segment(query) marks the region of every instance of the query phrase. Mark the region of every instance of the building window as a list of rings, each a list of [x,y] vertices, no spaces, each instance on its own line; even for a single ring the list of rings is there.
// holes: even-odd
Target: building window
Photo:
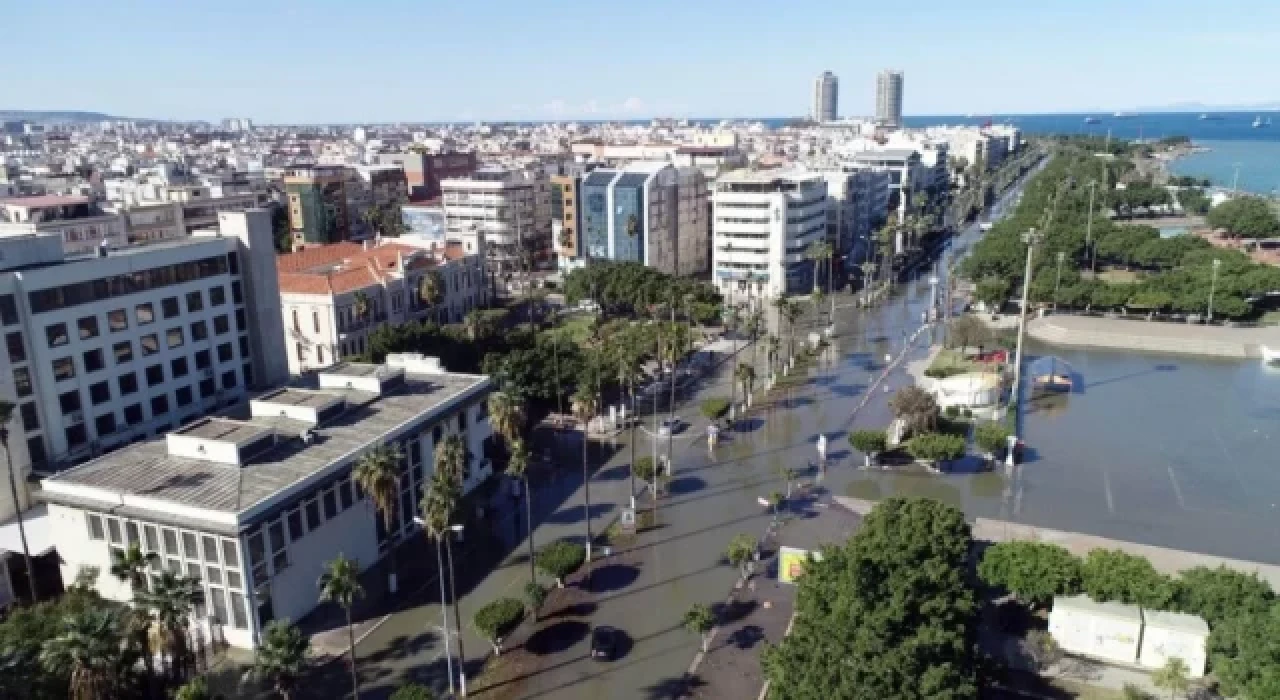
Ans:
[[[99,541],[105,540],[105,533],[102,518],[100,515],[92,513],[86,513],[87,526],[90,540]]]
[[[175,395],[177,405],[181,407],[191,404],[193,400],[193,392],[191,387],[184,386],[177,389],[176,388]]]
[[[60,408],[64,414],[68,414],[79,411],[81,408],[80,396],[78,390],[73,390],[59,395]]]
[[[6,325],[12,325],[18,322],[18,315],[15,301],[13,295],[2,295],[0,298],[0,323]]]
[[[208,337],[208,328],[205,321],[198,321],[191,324],[191,335],[193,342],[204,340]]]
[[[202,398],[210,398],[216,394],[216,382],[212,379],[204,379],[199,382],[199,389]]]
[[[344,479],[338,483],[337,489],[342,509],[345,510],[351,508],[353,504],[352,482],[348,479]]]
[[[222,374],[222,384],[223,388],[229,390],[235,388],[237,385],[237,378],[235,370],[230,370]]]
[[[140,345],[143,356],[149,356],[155,354],[159,351],[159,343],[157,334],[148,334],[140,338]]]
[[[166,319],[174,318],[181,313],[179,303],[177,297],[170,297],[163,299],[161,303],[163,316]]]
[[[292,313],[293,326],[295,331],[301,332],[298,310],[293,308]]]
[[[248,626],[247,614],[245,611],[245,599],[243,594],[233,591],[228,592],[229,598],[232,626],[236,629],[246,630]]]
[[[211,355],[209,350],[200,350],[195,353],[195,364],[197,369],[205,369],[211,367]]]
[[[241,282],[238,280],[232,280],[232,295],[233,303],[238,304],[243,303],[243,299]]]
[[[304,536],[303,524],[301,512],[298,508],[289,512],[286,517],[289,533],[290,542],[295,542]]]
[[[224,343],[217,346],[218,360],[221,363],[229,362],[233,360],[234,355],[234,351],[231,343]]]
[[[46,461],[46,456],[44,442],[42,436],[36,436],[28,439],[28,452],[33,468],[38,468],[43,467]]]
[[[164,378],[163,365],[158,364],[147,367],[145,371],[147,382],[149,387],[154,387],[164,383]]]
[[[221,335],[226,334],[230,330],[229,318],[226,314],[217,316],[213,319],[214,325],[214,330],[216,334]]]
[[[325,361],[324,354],[324,346],[317,346],[317,362],[322,365],[323,365]]]
[[[68,344],[69,338],[65,322],[64,323],[52,324],[46,327],[46,335],[49,348],[56,347]]]
[[[19,331],[6,334],[6,340],[9,358],[11,363],[16,363],[26,361],[26,356],[24,339],[22,333]]]
[[[111,400],[111,393],[107,381],[103,381],[90,385],[89,390],[91,401],[94,405],[100,405]]]
[[[96,417],[95,422],[95,426],[98,436],[110,435],[116,431],[116,421],[114,413],[109,413]]]
[[[22,417],[24,432],[31,432],[40,428],[38,412],[35,402],[28,402],[21,405],[20,413]]]
[[[236,327],[238,331],[246,331],[246,320],[245,311],[242,309],[236,309],[235,313]]]
[[[16,396],[21,397],[25,397],[32,394],[32,387],[29,370],[25,367],[13,369]]]
[[[190,532],[183,531],[181,535],[182,539],[183,549],[184,556],[188,559],[198,561],[200,557],[198,549],[196,535]]]
[[[324,491],[322,497],[325,519],[334,519],[337,515],[337,499],[334,490],[331,488]]]
[[[313,497],[305,503],[304,508],[307,523],[308,531],[313,532],[320,527],[322,521],[320,515],[320,509],[318,501]]]
[[[123,341],[113,345],[113,351],[117,364],[121,364],[129,362],[133,359],[133,351],[131,341]]]
[[[167,394],[162,394],[151,399],[151,407],[153,417],[159,417],[167,414],[169,410]]]
[[[176,531],[170,528],[163,528],[162,533],[165,554],[172,556],[178,556],[179,552],[177,535]]]
[[[82,358],[86,372],[95,372],[104,369],[105,365],[104,357],[101,349],[95,349],[83,353]]]
[[[217,564],[221,563],[218,549],[218,542],[215,537],[205,534],[202,538],[202,542],[204,558],[206,562]]]
[[[141,404],[132,404],[125,407],[124,412],[125,420],[128,425],[132,426],[140,424],[144,421],[143,412]]]
[[[80,423],[69,427],[65,430],[65,435],[69,448],[74,449],[84,445],[88,440],[87,430],[84,424]]]
[[[112,517],[106,517],[108,529],[109,543],[117,545],[123,545],[123,537],[119,520]]]
[[[186,295],[187,308],[189,313],[195,313],[203,310],[203,295],[201,291],[195,290]]]
[[[60,381],[74,378],[76,373],[73,360],[69,357],[55,359],[52,364],[53,372],[56,381]]]
[[[226,626],[229,622],[228,617],[228,613],[225,600],[223,596],[223,592],[220,588],[209,587],[208,590],[211,606],[212,616],[218,625]]]
[[[240,353],[242,358],[246,358],[250,357],[248,336],[241,336],[239,339]],[[323,356],[321,354],[321,360],[323,360]],[[318,346],[319,348],[323,346]]]
[[[240,565],[237,544],[233,541],[224,539],[222,542],[223,548],[224,561],[226,566],[232,568],[239,568]]]
[[[271,548],[273,569],[277,574],[288,567],[289,563],[284,530],[284,525],[282,521],[277,520],[270,523],[268,527],[269,543]]]
[[[211,306],[220,306],[226,303],[226,296],[225,287],[221,286],[216,286],[209,289],[210,303]]]
[[[179,357],[171,360],[171,373],[174,378],[185,377],[188,373],[188,360],[184,357]]]
[[[153,306],[151,303],[138,304],[135,308],[135,314],[138,325],[145,325],[154,322],[155,316]]]
[[[128,329],[127,312],[123,309],[111,310],[107,315],[109,328],[113,332],[123,331]]]
[[[181,327],[168,329],[166,333],[167,337],[167,346],[171,349],[179,347],[185,343],[183,330]]]
[[[90,339],[99,336],[98,324],[96,316],[91,316],[82,318],[77,321],[77,325],[79,332],[80,340]]]
[[[320,317],[318,311],[313,311],[313,328],[315,333],[320,333]]]
[[[131,372],[118,377],[118,384],[121,395],[126,395],[134,393],[138,390],[138,383],[135,373]]]
[[[144,527],[144,535],[146,550],[150,552],[159,552],[160,548],[157,527],[149,524]]]

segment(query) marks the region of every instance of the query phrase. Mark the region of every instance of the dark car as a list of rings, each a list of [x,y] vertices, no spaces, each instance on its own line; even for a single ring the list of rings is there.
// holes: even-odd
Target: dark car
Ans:
[[[616,652],[619,634],[618,630],[608,626],[597,626],[592,630],[590,654],[591,658],[603,660],[612,660]]]

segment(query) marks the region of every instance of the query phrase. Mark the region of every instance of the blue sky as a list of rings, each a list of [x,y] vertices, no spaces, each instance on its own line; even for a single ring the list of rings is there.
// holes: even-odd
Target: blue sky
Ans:
[[[1218,105],[1252,103],[1280,99],[1280,1],[1166,0],[919,0],[909,4],[858,0],[645,0],[641,2],[476,0],[216,1],[13,0],[5,9],[7,69],[0,71],[0,109],[79,109],[153,118],[208,119],[244,115],[263,123],[644,118],[657,115],[713,117],[802,115],[808,111],[813,78],[824,69],[839,75],[841,115],[868,114],[873,108],[874,73],[883,67],[906,71],[905,110],[908,114],[1003,113],[1122,109],[1192,101]]]

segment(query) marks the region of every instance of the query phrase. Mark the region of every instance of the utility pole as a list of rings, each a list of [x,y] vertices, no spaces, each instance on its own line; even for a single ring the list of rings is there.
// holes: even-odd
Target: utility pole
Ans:
[[[1065,252],[1059,251],[1056,255],[1057,267],[1053,300],[1055,314],[1058,308],[1058,302],[1060,285],[1061,281],[1062,267],[1066,255]]]
[[[1232,194],[1234,195],[1238,194],[1238,186],[1239,174],[1241,163],[1237,162],[1234,165],[1234,172],[1232,190]]]
[[[1213,301],[1216,288],[1216,281],[1221,263],[1220,259],[1215,258],[1212,262],[1211,288],[1208,299],[1207,316],[1206,324],[1211,324],[1213,319]]]
[[[1025,266],[1023,290],[1019,318],[1019,324],[1015,356],[1014,379],[1012,387],[1010,402],[1017,411],[1017,407],[1022,375],[1022,361],[1028,303],[1032,272],[1032,263],[1035,246],[1042,236],[1032,227],[1027,233],[1023,234],[1022,239],[1027,245],[1027,256]],[[1018,423],[1015,419],[1015,437],[1017,432]]]
[[[1097,181],[1092,179],[1089,184],[1090,186],[1090,192],[1086,232],[1086,245],[1089,250],[1090,258],[1090,267],[1091,273],[1096,273],[1096,255],[1094,251],[1094,246],[1092,242],[1091,233],[1095,193]]]

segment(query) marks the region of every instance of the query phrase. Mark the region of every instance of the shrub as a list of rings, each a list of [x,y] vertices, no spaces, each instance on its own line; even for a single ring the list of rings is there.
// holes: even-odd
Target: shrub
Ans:
[[[998,423],[990,422],[977,426],[975,433],[975,442],[984,453],[997,454],[1007,448],[1007,440],[1010,433],[1005,426]]]
[[[874,457],[885,450],[887,446],[887,437],[884,430],[856,430],[849,434],[850,444],[857,450],[866,456],[868,465]]]
[[[717,420],[724,416],[729,410],[729,400],[721,397],[714,397],[703,400],[701,404],[701,410],[704,416],[711,420]]]
[[[525,608],[522,602],[513,598],[501,598],[487,604],[475,612],[473,619],[474,626],[490,643],[494,649],[495,656],[501,654],[501,642],[516,626],[524,616]]]
[[[908,441],[906,448],[909,454],[916,459],[932,462],[936,462],[957,459],[965,453],[965,439],[959,436],[937,433],[924,433],[917,436]]]
[[[944,415],[950,418],[957,418],[960,414],[960,410],[958,406],[953,405],[951,406],[947,406],[944,410]]]
[[[536,556],[535,563],[539,570],[554,578],[559,588],[564,586],[564,578],[576,571],[583,563],[585,559],[585,548],[580,544],[573,542],[562,540],[547,544]]]
[[[542,606],[545,602],[548,596],[548,591],[544,586],[534,581],[530,581],[525,584],[524,588],[525,598],[529,607],[535,614]]]
[[[936,379],[943,379],[965,373],[964,369],[952,366],[946,366],[942,367],[932,367],[925,369],[924,376]]]
[[[654,475],[655,467],[653,458],[648,456],[637,458],[633,466],[633,470],[636,478],[646,482],[652,482]]]
[[[390,700],[436,700],[437,696],[429,689],[421,685],[414,683],[410,683],[400,686],[390,697]]]

